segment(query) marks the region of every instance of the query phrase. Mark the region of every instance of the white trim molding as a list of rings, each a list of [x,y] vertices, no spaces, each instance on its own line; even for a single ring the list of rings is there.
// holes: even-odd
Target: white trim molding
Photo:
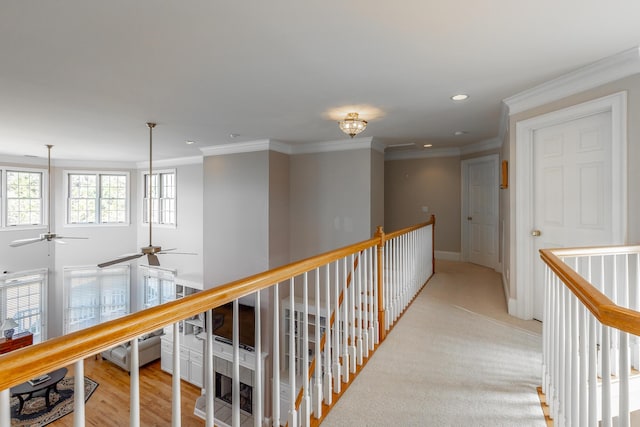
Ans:
[[[640,72],[640,47],[635,47],[605,58],[549,81],[521,92],[504,100],[509,110],[509,115],[511,115],[537,107],[577,93],[583,92],[593,88]]]
[[[626,242],[627,214],[627,165],[626,161],[627,139],[627,95],[624,91],[528,119],[516,123],[516,150],[513,169],[516,173],[515,197],[512,201],[511,218],[511,237],[512,259],[511,266],[512,276],[516,281],[516,303],[512,309],[510,304],[509,313],[524,319],[531,319],[533,315],[534,286],[533,282],[534,272],[533,259],[535,251],[533,239],[529,236],[533,223],[534,196],[533,191],[534,174],[533,163],[533,148],[534,134],[536,130],[604,112],[611,112],[612,152],[612,205],[614,209],[612,223],[613,244]]]
[[[460,252],[440,251],[435,251],[435,258],[440,260],[457,261],[461,261],[461,256]]]

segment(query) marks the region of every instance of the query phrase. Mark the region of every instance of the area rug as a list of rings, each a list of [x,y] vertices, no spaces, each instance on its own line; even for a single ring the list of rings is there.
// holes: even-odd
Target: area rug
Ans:
[[[57,384],[58,392],[50,392],[50,407],[47,409],[44,397],[36,397],[25,402],[22,412],[18,415],[19,401],[17,397],[11,397],[11,425],[18,427],[39,427],[47,425],[72,412],[74,403],[74,377],[66,377]],[[98,383],[89,378],[85,377],[85,402],[89,399],[98,386]]]

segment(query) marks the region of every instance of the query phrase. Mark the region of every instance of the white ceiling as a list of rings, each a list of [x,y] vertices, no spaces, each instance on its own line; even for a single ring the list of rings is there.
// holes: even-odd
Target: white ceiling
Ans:
[[[384,0],[262,1],[187,0],[116,0],[108,1],[64,0],[56,1],[3,1],[0,7],[0,154],[46,156],[45,144],[54,144],[53,158],[142,161],[148,158],[148,120],[159,123],[154,132],[154,159],[198,156],[202,147],[269,138],[294,144],[345,139],[330,113],[344,115],[356,106],[371,123],[362,136],[373,137],[388,144],[433,143],[435,148],[449,148],[497,137],[502,99],[580,67],[640,44],[640,2],[633,0],[497,0],[475,1]],[[459,92],[470,94],[471,99],[455,105],[448,97]],[[468,131],[468,136],[453,136],[456,130]]]

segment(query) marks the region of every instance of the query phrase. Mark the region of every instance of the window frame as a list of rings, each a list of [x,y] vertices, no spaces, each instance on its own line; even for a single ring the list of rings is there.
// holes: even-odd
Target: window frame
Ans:
[[[172,198],[174,205],[173,213],[174,221],[172,222],[165,222],[161,221],[152,223],[153,227],[166,228],[177,228],[178,204],[177,170],[174,168],[170,169],[153,169],[153,175],[157,175],[161,194],[163,192],[162,179],[162,175],[173,174],[173,187],[174,197]],[[143,170],[140,175],[140,193],[142,196],[141,201],[142,205],[140,210],[141,214],[141,222],[143,226],[148,226],[149,222],[147,219],[148,204],[147,193],[147,178],[149,175],[149,170]],[[158,199],[158,209],[160,213],[159,215],[163,213],[162,207],[162,201],[172,199],[163,197],[160,193]]]
[[[131,223],[131,176],[129,171],[87,170],[64,170],[64,177],[65,216],[65,227],[116,227],[129,226]],[[70,205],[70,184],[72,175],[91,175],[96,177],[96,198],[94,199],[96,204],[95,213],[95,222],[80,223],[70,222],[70,216],[71,212]],[[101,215],[101,189],[102,183],[101,176],[124,176],[126,180],[125,191],[126,191],[125,200],[125,220],[122,222],[102,222]]]
[[[0,231],[9,231],[32,230],[45,229],[49,226],[48,221],[49,214],[48,209],[49,178],[47,168],[35,168],[6,165],[0,165]],[[41,173],[41,198],[40,202],[41,208],[39,224],[30,224],[8,225],[8,203],[7,172],[16,172],[37,173]]]
[[[104,280],[115,275],[109,272],[120,269],[127,271],[123,274],[127,279],[125,294],[125,313],[114,318],[122,317],[131,313],[131,291],[132,287],[131,274],[131,266],[127,264],[123,264],[115,266],[107,267],[101,269],[93,265],[89,266],[63,267],[63,334],[66,334],[91,327],[112,319],[103,320],[102,315],[102,308],[106,305],[102,304],[104,298]],[[69,323],[70,317],[69,313],[74,308],[78,307],[71,307],[71,279],[80,277],[95,277],[96,285],[98,289],[98,304],[93,306],[98,312],[98,319],[97,323],[77,329],[71,329]]]
[[[48,295],[47,294],[49,274],[48,269],[43,268],[41,269],[28,270],[12,273],[0,274],[0,318],[3,322],[8,316],[8,311],[6,299],[6,289],[22,285],[29,285],[40,280],[39,288],[40,286],[39,294],[40,298],[39,305],[40,325],[40,334],[33,333],[34,344],[45,341],[48,337],[47,328]],[[18,327],[16,333],[24,332]],[[26,280],[33,276],[35,276],[33,280]]]
[[[177,274],[176,270],[159,267],[140,265],[139,270],[142,293],[140,301],[141,301],[142,309],[146,309],[163,303],[177,299],[175,282]],[[150,280],[158,280],[158,302],[154,304],[150,304],[147,299],[147,290]],[[172,286],[173,294],[173,298],[166,298],[162,290],[163,282],[167,282],[166,285]]]

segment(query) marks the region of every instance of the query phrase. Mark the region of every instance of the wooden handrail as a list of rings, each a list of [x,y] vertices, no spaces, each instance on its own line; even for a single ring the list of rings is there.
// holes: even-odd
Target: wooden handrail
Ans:
[[[618,306],[574,270],[564,263],[558,256],[571,256],[605,254],[622,253],[630,253],[640,251],[639,245],[631,247],[569,249],[540,249],[540,257],[593,315],[601,324],[636,335],[640,335],[640,312],[623,307]]]
[[[24,382],[41,374],[63,367],[140,336],[222,305],[289,279],[305,272],[377,245],[384,244],[379,237],[369,239],[312,257],[295,262],[214,288],[202,291],[180,299],[134,313],[82,330],[48,340],[38,344],[0,355],[0,391]],[[430,221],[386,235],[386,239],[433,223],[433,217]]]

